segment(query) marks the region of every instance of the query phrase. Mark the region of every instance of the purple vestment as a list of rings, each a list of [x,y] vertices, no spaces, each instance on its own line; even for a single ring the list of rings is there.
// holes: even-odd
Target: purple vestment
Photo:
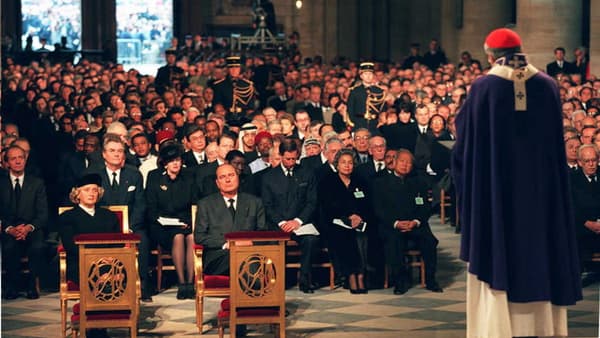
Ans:
[[[461,258],[469,263],[469,271],[494,289],[506,291],[509,302],[549,301],[555,305],[571,305],[582,298],[572,207],[570,202],[559,93],[556,83],[544,73],[536,73],[524,83],[526,91],[526,110],[516,111],[517,92],[513,81],[496,75],[487,75],[475,81],[467,98],[456,119],[457,141],[454,147],[452,169],[457,191],[460,220],[462,228]]]

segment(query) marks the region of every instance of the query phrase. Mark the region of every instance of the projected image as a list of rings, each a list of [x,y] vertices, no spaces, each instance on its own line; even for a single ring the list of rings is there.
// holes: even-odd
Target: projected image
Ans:
[[[79,50],[81,43],[81,0],[21,0],[22,6],[22,45],[24,50],[46,50],[51,51],[55,50],[55,45],[63,49]]]
[[[125,64],[159,64],[164,61],[163,52],[169,45],[169,41],[172,37],[173,17],[172,0],[116,0],[117,38],[117,62]]]

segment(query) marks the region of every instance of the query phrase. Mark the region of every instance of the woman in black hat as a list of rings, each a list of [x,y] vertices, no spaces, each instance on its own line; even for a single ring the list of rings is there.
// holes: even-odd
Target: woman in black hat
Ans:
[[[151,228],[151,235],[163,249],[170,250],[177,274],[179,286],[176,299],[194,299],[195,295],[193,286],[194,268],[194,242],[191,219],[191,206],[195,201],[193,173],[183,170],[182,156],[183,152],[181,145],[172,142],[164,144],[160,150],[158,162],[159,168],[149,172],[146,191],[147,205],[147,213]]]
[[[69,195],[70,199],[76,206],[73,209],[63,212],[59,218],[59,233],[61,237],[62,243],[67,253],[67,279],[77,283],[79,274],[78,269],[78,247],[74,241],[74,237],[79,234],[90,233],[117,233],[121,232],[119,222],[116,215],[112,212],[104,208],[96,207],[96,203],[100,200],[104,192],[101,186],[101,177],[97,174],[88,174],[79,179]]]

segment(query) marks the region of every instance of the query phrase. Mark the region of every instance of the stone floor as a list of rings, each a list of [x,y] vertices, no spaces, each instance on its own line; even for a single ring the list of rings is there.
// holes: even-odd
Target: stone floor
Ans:
[[[440,294],[429,292],[416,286],[403,296],[394,296],[391,289],[370,291],[368,295],[350,295],[347,290],[323,288],[310,295],[303,294],[294,289],[286,291],[287,308],[289,312],[286,331],[288,337],[338,337],[342,334],[346,337],[440,337],[449,338],[465,336],[465,264],[458,259],[459,236],[449,226],[439,224],[439,219],[435,215],[431,221],[433,230],[440,241],[438,278],[445,292]],[[39,300],[18,299],[14,301],[2,301],[1,312],[1,337],[60,337],[60,317],[58,293],[43,294]],[[195,325],[195,306],[192,300],[178,301],[175,297],[176,290],[172,288],[154,297],[154,303],[142,304],[139,329],[139,335],[143,337],[175,337],[198,336],[198,331]],[[569,310],[569,337],[599,337],[599,286],[597,284],[584,289],[584,299]],[[208,298],[205,307],[204,337],[216,337],[215,317],[220,298]],[[249,326],[249,336],[266,337],[274,336],[263,326]],[[127,337],[127,330],[110,330],[111,337]]]

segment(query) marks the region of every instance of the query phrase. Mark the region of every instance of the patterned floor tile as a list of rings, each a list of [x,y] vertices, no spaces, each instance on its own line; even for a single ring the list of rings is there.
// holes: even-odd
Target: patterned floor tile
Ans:
[[[363,304],[328,310],[330,312],[342,313],[351,314],[355,314],[360,315],[366,313],[373,316],[391,316],[403,313],[412,312],[416,310],[414,308],[394,306],[383,305],[369,304],[367,305]]]
[[[297,288],[286,290],[286,304],[290,314],[287,318],[287,336],[293,338],[327,338],[331,337],[358,338],[395,338],[399,337],[422,338],[456,338],[465,336],[465,297],[466,287],[465,266],[457,257],[459,247],[459,236],[453,233],[453,228],[440,224],[435,216],[431,222],[433,230],[440,240],[440,254],[438,280],[445,289],[445,293],[434,293],[414,285],[404,296],[393,295],[392,289],[382,290],[372,290],[366,295],[351,295],[344,289],[330,290],[325,287],[310,295],[299,292]],[[19,299],[15,301],[3,301],[1,305],[2,338],[52,338],[60,336],[58,293],[43,293],[39,300]],[[154,303],[142,303],[140,318],[140,337],[199,337],[195,321],[195,305],[193,300],[176,300],[176,288],[172,288],[154,296]],[[569,337],[598,337],[598,319],[599,285],[583,289],[584,300],[569,309]],[[216,314],[222,298],[204,298],[204,338],[217,338]],[[267,326],[250,326],[249,337],[273,337]],[[109,330],[113,338],[129,337],[127,330]]]
[[[378,317],[376,318],[366,319],[361,321],[353,322],[355,323],[345,324],[348,326],[353,326],[365,328],[385,328],[389,330],[400,331],[405,331],[418,329],[435,326],[444,323],[440,322],[428,320],[421,320],[409,319],[393,317]]]
[[[431,320],[435,321],[451,323],[461,321],[466,319],[465,313],[449,311],[444,311],[427,309],[422,311],[401,313],[402,314],[393,315],[392,317],[412,319],[427,320]]]

